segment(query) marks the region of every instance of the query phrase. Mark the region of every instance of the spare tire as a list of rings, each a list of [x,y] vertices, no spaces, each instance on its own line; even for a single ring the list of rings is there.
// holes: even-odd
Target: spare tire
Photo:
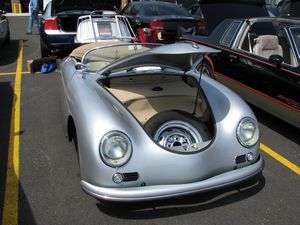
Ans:
[[[172,110],[168,111],[164,111],[157,114],[148,120],[144,126],[145,131],[153,138],[155,142],[164,147],[173,150],[180,148],[183,151],[188,151],[189,146],[209,140],[211,135],[206,125],[192,115],[186,112],[177,110]]]

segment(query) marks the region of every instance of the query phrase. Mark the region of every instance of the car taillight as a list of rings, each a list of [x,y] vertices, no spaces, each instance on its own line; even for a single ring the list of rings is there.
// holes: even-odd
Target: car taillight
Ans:
[[[153,30],[163,30],[164,28],[164,22],[158,19],[153,19],[150,23],[150,28]]]
[[[197,25],[197,29],[200,30],[205,30],[206,29],[206,25],[204,21],[202,20],[198,22]]]
[[[44,23],[44,30],[59,30],[58,21],[58,19],[56,18],[52,18],[50,19],[46,19]]]

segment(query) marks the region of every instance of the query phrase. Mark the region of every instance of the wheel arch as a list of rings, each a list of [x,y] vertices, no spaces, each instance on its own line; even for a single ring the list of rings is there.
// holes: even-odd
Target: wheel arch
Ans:
[[[207,63],[208,63],[212,70],[213,74],[215,74],[215,70],[214,65],[210,57],[206,54],[204,57],[204,60],[203,61]]]

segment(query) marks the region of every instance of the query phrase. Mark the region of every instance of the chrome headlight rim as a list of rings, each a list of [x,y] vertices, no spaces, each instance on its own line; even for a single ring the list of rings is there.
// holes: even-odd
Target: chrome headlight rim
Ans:
[[[132,153],[132,143],[129,137],[124,133],[120,131],[114,130],[115,131],[110,131],[103,136],[100,142],[100,144],[99,151],[101,160],[108,166],[110,167],[117,168],[123,166],[130,160]],[[119,139],[116,141],[121,141],[121,140],[125,141],[127,145],[126,144],[127,148],[125,154],[121,157],[117,159],[110,158],[108,154],[110,150],[105,149],[109,143],[114,138]]]
[[[243,147],[249,148],[253,146],[258,143],[259,139],[259,130],[257,121],[251,117],[243,117],[245,118],[241,119],[237,127],[236,131],[236,135],[239,142]],[[249,125],[251,129],[254,129],[252,135],[251,133],[251,137],[249,138],[246,137],[245,132],[251,132],[249,128]]]

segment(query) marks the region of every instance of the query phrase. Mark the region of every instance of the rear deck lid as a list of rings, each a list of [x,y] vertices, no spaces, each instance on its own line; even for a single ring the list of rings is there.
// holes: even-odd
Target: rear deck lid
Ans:
[[[107,76],[120,72],[122,73],[130,71],[143,72],[147,72],[147,70],[143,70],[143,68],[148,68],[156,70],[163,70],[167,68],[173,70],[174,72],[185,72],[191,69],[196,62],[200,59],[203,54],[208,53],[216,53],[220,51],[209,47],[208,47],[191,42],[182,42],[173,44],[159,46],[139,44],[125,44],[121,46],[113,46],[93,49],[86,53],[81,62],[85,64],[90,71],[97,71],[101,74]],[[103,64],[106,59],[107,64],[103,66]],[[100,67],[95,67],[95,65],[100,65]]]

